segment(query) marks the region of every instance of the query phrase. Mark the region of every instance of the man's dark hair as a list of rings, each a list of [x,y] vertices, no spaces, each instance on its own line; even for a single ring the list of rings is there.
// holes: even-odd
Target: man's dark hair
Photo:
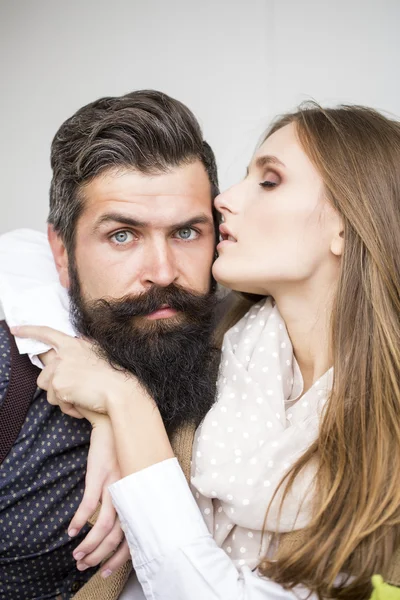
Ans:
[[[73,248],[76,223],[83,206],[80,192],[83,186],[107,169],[118,167],[134,168],[144,174],[154,175],[166,172],[171,168],[201,160],[210,179],[212,199],[218,194],[218,184],[216,163],[212,148],[204,141],[200,126],[192,112],[183,104],[163,93],[152,90],[139,90],[120,97],[105,97],[87,105],[79,110],[60,127],[53,140],[51,150],[51,164],[53,175],[50,191],[50,209],[48,221],[62,238],[68,250]]]

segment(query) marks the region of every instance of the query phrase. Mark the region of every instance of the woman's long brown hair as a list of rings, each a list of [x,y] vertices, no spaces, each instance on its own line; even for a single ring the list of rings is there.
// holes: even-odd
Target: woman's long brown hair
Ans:
[[[272,558],[263,560],[260,566],[262,573],[288,588],[302,583],[322,598],[369,599],[371,575],[385,571],[400,540],[400,125],[371,109],[357,106],[344,106],[334,109],[325,109],[313,104],[280,119],[274,124],[267,137],[288,123],[294,123],[302,147],[322,177],[327,198],[344,221],[344,251],[341,261],[341,269],[331,321],[331,329],[334,381],[321,424],[318,439],[298,461],[281,483],[284,492],[281,506],[294,481],[311,461],[316,464],[315,487],[316,491],[313,516],[300,545],[288,551],[283,543]]]

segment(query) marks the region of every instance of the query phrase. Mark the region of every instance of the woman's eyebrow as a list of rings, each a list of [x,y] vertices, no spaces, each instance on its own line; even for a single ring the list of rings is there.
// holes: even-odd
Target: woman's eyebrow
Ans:
[[[282,167],[286,169],[286,165],[275,156],[271,155],[264,155],[256,158],[255,161],[251,163],[247,169],[247,173],[248,175],[250,167],[254,167],[258,169],[262,169],[269,165],[273,165]]]

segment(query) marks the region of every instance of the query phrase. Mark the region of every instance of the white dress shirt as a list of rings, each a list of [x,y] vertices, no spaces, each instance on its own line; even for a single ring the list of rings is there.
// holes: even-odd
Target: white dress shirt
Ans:
[[[215,542],[206,525],[177,460],[169,459],[122,479],[109,488],[128,541],[136,574],[147,600],[282,600],[316,598],[303,588],[296,588],[296,593],[288,591],[245,566],[237,568],[227,554]],[[19,230],[0,236],[0,301],[9,325],[37,324],[49,326],[74,336],[68,316],[68,295],[59,283],[57,274],[45,234],[29,230]],[[20,352],[29,354],[32,360],[48,348],[34,340],[17,340]],[[132,579],[121,596],[125,600],[140,600],[143,595]]]

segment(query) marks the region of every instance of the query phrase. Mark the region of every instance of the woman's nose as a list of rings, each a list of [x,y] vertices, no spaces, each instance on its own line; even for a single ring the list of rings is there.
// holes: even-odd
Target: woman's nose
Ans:
[[[224,216],[224,213],[228,212],[233,213],[235,212],[234,205],[231,189],[228,190],[220,194],[215,198],[214,203],[216,209]]]

